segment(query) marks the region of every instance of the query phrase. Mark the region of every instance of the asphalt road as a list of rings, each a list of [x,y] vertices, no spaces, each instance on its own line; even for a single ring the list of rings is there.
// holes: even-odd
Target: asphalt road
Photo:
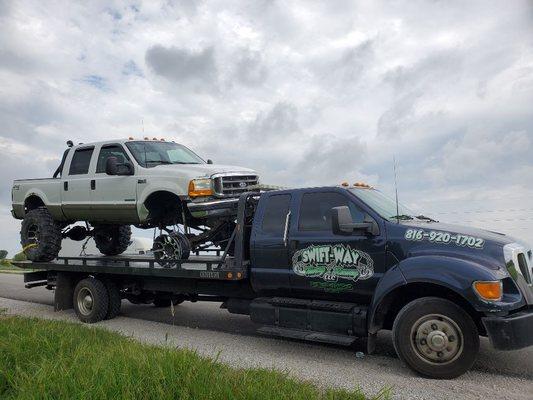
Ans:
[[[225,310],[219,308],[220,303],[185,303],[175,308],[174,318],[168,308],[159,309],[149,305],[135,305],[123,300],[121,318],[103,323],[105,327],[127,333],[149,342],[160,341],[161,334],[166,338],[175,336],[177,346],[191,347],[203,354],[216,357],[230,364],[247,367],[252,366],[271,367],[284,370],[297,377],[312,380],[323,386],[352,387],[361,386],[366,393],[375,393],[384,386],[390,386],[396,397],[418,399],[459,398],[488,398],[533,399],[533,347],[513,352],[502,352],[493,350],[486,339],[482,339],[480,354],[471,371],[456,380],[438,381],[417,377],[396,358],[389,332],[380,333],[375,354],[357,360],[353,349],[320,344],[312,344],[295,341],[267,338],[256,333],[257,326],[246,316],[230,314]],[[37,313],[52,315],[53,293],[41,287],[25,290],[21,275],[9,274],[0,274],[0,298],[19,300],[36,304],[28,307],[30,315]],[[16,309],[24,309],[23,303],[14,302]],[[66,312],[66,318],[75,319],[71,312]],[[243,347],[248,349],[245,353]]]

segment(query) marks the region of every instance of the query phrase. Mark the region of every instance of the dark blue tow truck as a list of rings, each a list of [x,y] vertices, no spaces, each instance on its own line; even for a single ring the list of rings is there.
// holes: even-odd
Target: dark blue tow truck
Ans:
[[[350,346],[357,340],[364,342],[369,353],[373,351],[376,334],[382,329],[392,330],[394,346],[400,358],[417,373],[434,378],[454,378],[469,370],[479,349],[479,336],[488,336],[495,349],[511,350],[533,345],[533,255],[528,247],[505,235],[489,231],[439,223],[428,217],[416,215],[368,185],[292,189],[243,194],[238,200],[217,201],[200,204],[190,211],[215,216],[235,214],[235,228],[225,247],[215,255],[192,255],[187,259],[172,259],[172,248],[164,261],[150,256],[91,257],[87,256],[63,258],[47,263],[23,262],[18,265],[35,271],[24,274],[27,287],[42,285],[55,290],[55,309],[73,308],[83,322],[95,322],[119,315],[121,299],[163,306],[187,301],[219,301],[229,312],[249,315],[264,334]]]

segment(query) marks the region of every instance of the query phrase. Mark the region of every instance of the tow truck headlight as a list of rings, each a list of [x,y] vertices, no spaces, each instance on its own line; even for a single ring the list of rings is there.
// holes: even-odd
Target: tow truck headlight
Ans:
[[[189,182],[188,193],[189,197],[193,197],[210,196],[214,194],[211,179],[207,178],[200,179],[194,179]]]
[[[503,289],[501,281],[475,281],[473,284],[473,288],[476,293],[482,300],[489,301],[499,301],[502,299]]]

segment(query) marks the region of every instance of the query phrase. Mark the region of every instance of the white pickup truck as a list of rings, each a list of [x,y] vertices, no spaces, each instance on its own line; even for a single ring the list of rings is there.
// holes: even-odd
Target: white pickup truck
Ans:
[[[234,198],[258,184],[258,176],[255,171],[242,167],[215,165],[209,160],[205,161],[188,148],[177,143],[155,140],[119,140],[73,145],[71,141],[53,178],[15,180],[12,189],[12,216],[22,220],[21,243],[28,258],[34,261],[48,261],[57,257],[64,236],[78,241],[92,235],[100,252],[107,255],[121,254],[128,246],[131,235],[131,225],[143,228],[158,228],[167,232],[159,236],[154,243],[154,251],[162,258],[185,258],[192,247],[197,247],[207,242],[214,243],[228,237],[227,231],[232,229],[231,224],[220,219],[206,218],[190,212],[187,204],[217,199]],[[86,222],[86,226],[69,226],[78,221]],[[189,228],[202,231],[200,235],[190,233]],[[182,233],[170,227],[183,226]]]

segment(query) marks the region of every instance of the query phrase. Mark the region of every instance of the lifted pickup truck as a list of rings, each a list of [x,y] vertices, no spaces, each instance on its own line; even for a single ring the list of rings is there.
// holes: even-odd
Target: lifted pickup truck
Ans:
[[[219,244],[235,228],[232,220],[191,215],[187,204],[215,199],[236,197],[258,183],[258,176],[253,170],[233,166],[213,165],[211,161],[205,161],[185,146],[176,143],[157,140],[115,140],[103,142],[82,144],[73,147],[71,141],[52,179],[15,180],[12,190],[12,213],[15,218],[22,219],[21,242],[29,259],[36,261],[50,261],[58,255],[62,238],[68,237],[74,240],[83,240],[89,235],[94,237],[96,245],[103,255],[117,255],[125,251],[130,241],[131,233],[130,225],[146,228],[156,227],[167,232],[155,239],[156,254],[162,258],[168,257],[186,258],[190,251],[207,242]],[[183,224],[182,234],[168,227]],[[81,226],[67,227],[78,221],[87,222],[86,227]],[[190,234],[189,227],[203,232],[198,235]]]
[[[151,257],[88,257],[66,258],[46,263],[21,262],[16,264],[36,271],[24,274],[27,287],[42,285],[55,290],[56,309],[74,308],[81,321],[94,322],[118,315],[122,297],[134,302],[152,302],[157,305],[176,304],[182,301],[220,301],[229,312],[250,315],[251,320],[261,325],[260,332],[271,335],[351,346],[359,336],[372,353],[377,332],[382,329],[392,330],[396,352],[407,365],[420,374],[436,378],[458,377],[472,366],[479,347],[479,336],[488,336],[493,346],[501,350],[519,349],[533,344],[533,324],[532,253],[530,249],[505,235],[477,229],[439,223],[427,217],[416,216],[375,189],[360,184],[352,187],[321,187],[242,194],[238,201],[235,228],[221,257],[193,256],[188,260],[172,260],[176,268],[161,268]],[[204,205],[207,211],[217,207],[215,201]],[[227,252],[233,242],[234,248],[232,257]]]

